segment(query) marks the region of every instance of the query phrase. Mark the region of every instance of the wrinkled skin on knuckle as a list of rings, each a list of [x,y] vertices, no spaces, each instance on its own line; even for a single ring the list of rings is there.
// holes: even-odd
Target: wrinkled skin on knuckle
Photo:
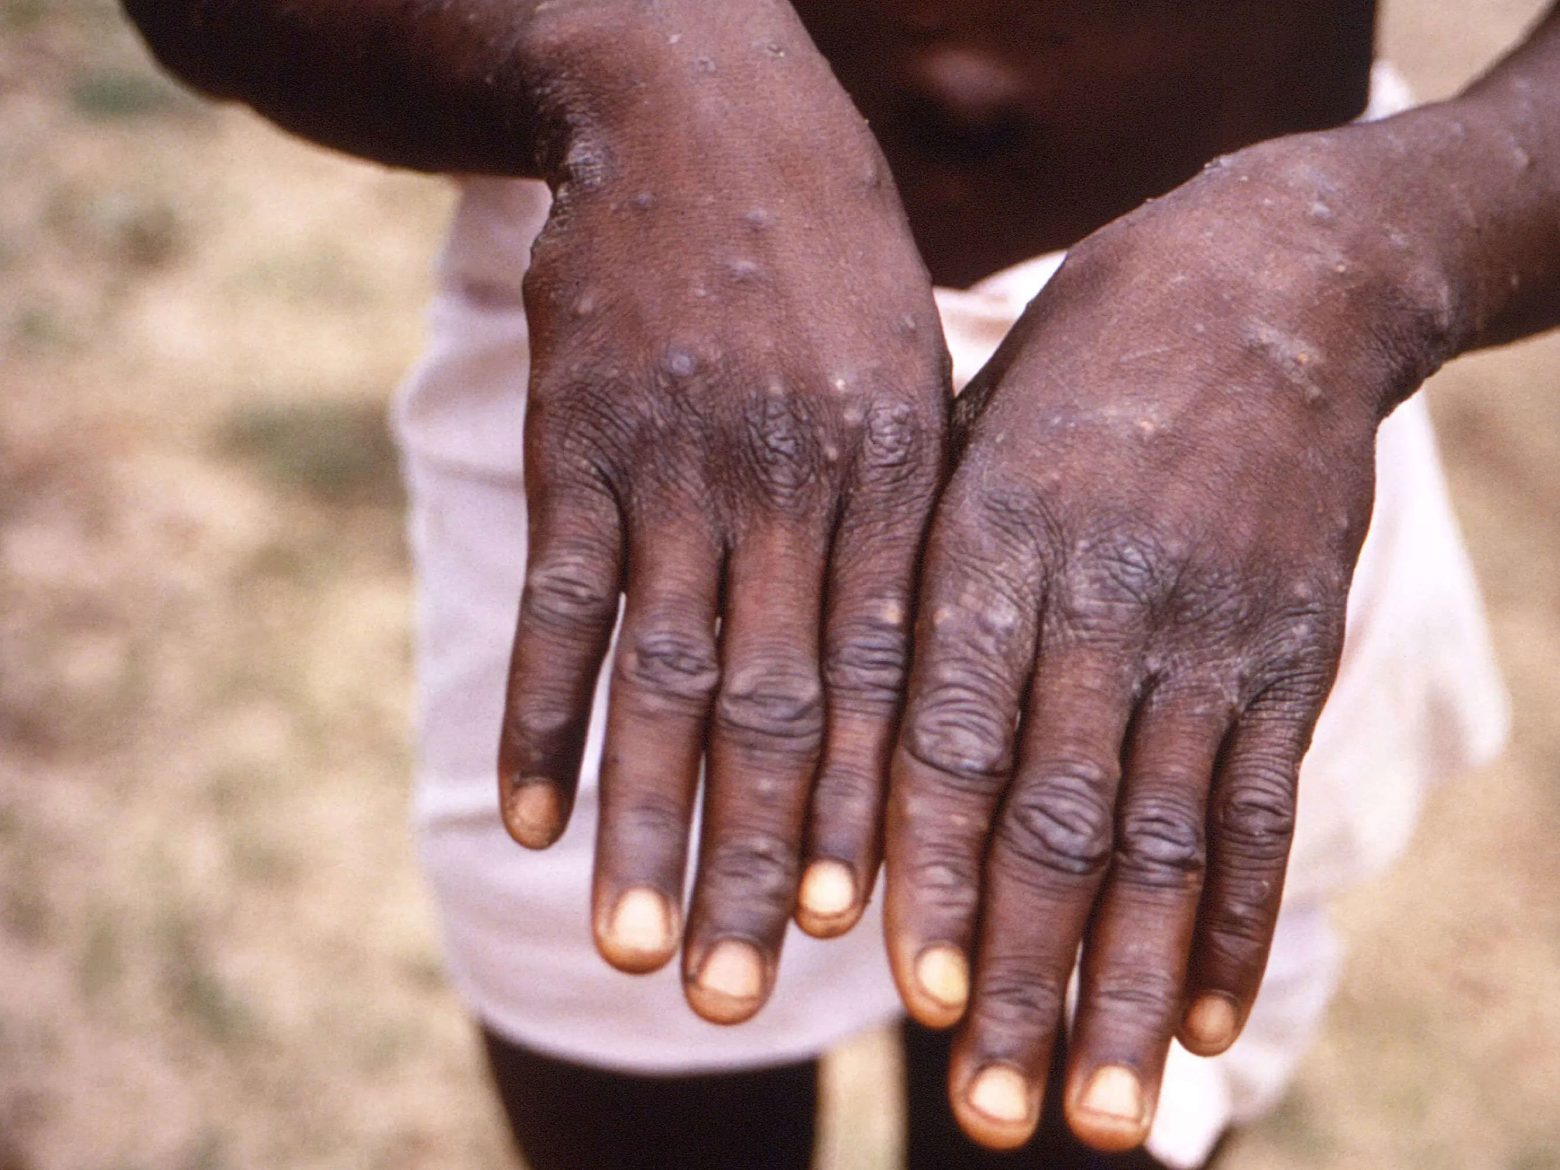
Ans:
[[[598,356],[587,362],[577,362],[565,370],[533,369],[531,390],[527,398],[525,424],[527,458],[550,480],[585,473],[592,478],[616,484],[631,452],[638,446],[647,421],[641,395],[625,372]]]
[[[935,772],[947,783],[968,782],[983,790],[990,786],[987,782],[1005,777],[1011,765],[1013,731],[1001,715],[1003,707],[990,684],[980,679],[976,669],[953,667],[930,681],[919,696],[906,728],[905,749],[913,759]]]
[[[773,832],[750,828],[725,831],[701,863],[700,879],[724,898],[732,898],[732,909],[747,918],[761,918],[772,921],[789,914],[799,866],[796,846]]]
[[[679,840],[688,830],[688,813],[680,802],[680,794],[674,791],[645,790],[636,793],[633,802],[625,802],[614,808],[611,823],[613,844],[619,851],[612,861],[613,867],[631,874],[637,856],[660,856],[667,843]]]
[[[772,663],[751,665],[729,675],[716,701],[716,726],[723,735],[751,750],[811,753],[817,749],[822,737],[824,718],[823,692],[816,679],[796,667]]]
[[[1287,858],[1295,827],[1295,775],[1298,765],[1287,759],[1254,760],[1248,757],[1243,763],[1243,776],[1216,797],[1211,820],[1213,831],[1218,834],[1221,854],[1229,859],[1226,864],[1272,865],[1282,863]]]
[[[735,455],[758,502],[782,514],[795,514],[808,510],[827,471],[819,438],[819,421],[801,395],[787,391],[762,396],[740,416]]]
[[[1183,632],[1188,640],[1209,648],[1233,648],[1246,645],[1263,609],[1269,586],[1265,574],[1245,572],[1205,561],[1179,567],[1171,593],[1161,608],[1159,627],[1164,630]]]
[[[544,762],[538,757],[546,747],[569,749],[583,743],[583,734],[576,728],[577,712],[569,694],[530,694],[523,703],[507,704],[500,735],[501,760],[505,766],[528,772]],[[559,736],[569,735],[570,743],[559,745]]]
[[[908,634],[903,621],[881,613],[859,614],[840,622],[831,635],[824,670],[830,705],[844,709],[859,709],[874,712],[897,705],[907,670],[909,650]]]
[[[580,638],[586,631],[591,635],[615,614],[618,595],[618,583],[600,551],[579,547],[557,551],[535,563],[527,574],[523,607],[525,619],[534,625],[562,638]]]
[[[1065,992],[1054,980],[1040,973],[1044,961],[1036,961],[1032,967],[1009,958],[991,965],[981,972],[975,1018],[980,1038],[981,1056],[988,1060],[1014,1059],[1022,1055],[1021,1049],[1027,1044],[1024,1038],[1051,1031],[1062,1020]]]
[[[867,409],[859,443],[860,479],[881,489],[899,488],[913,494],[903,505],[928,499],[934,487],[940,458],[941,420],[926,417],[926,412],[907,402],[889,399],[876,401]]]
[[[1058,552],[1067,531],[1063,518],[1053,510],[1052,502],[1021,475],[1016,475],[981,452],[966,455],[944,497],[941,511],[953,525],[979,543],[978,550],[991,567],[1007,563],[1023,566],[1053,565],[1060,561]],[[992,574],[998,582],[1005,580],[1001,573]],[[1025,581],[1030,594],[1036,589]]]
[[[1144,1020],[1172,1020],[1181,1002],[1182,987],[1173,973],[1151,967],[1133,966],[1091,971],[1087,993],[1088,1008],[1095,1018],[1126,1028],[1138,1028]]]
[[[671,706],[702,712],[708,705],[715,692],[720,676],[714,643],[708,635],[664,624],[656,624],[634,631],[619,654],[616,669],[617,681],[633,687],[652,701],[659,701]]]
[[[1285,606],[1269,616],[1261,633],[1250,641],[1250,656],[1255,665],[1251,678],[1264,718],[1280,719],[1304,728],[1313,722],[1331,688],[1342,651],[1345,603],[1341,598],[1335,602],[1320,602],[1303,606]]]
[[[1250,968],[1260,963],[1272,935],[1274,924],[1271,890],[1266,880],[1252,878],[1235,884],[1216,904],[1205,905],[1201,911],[1199,935],[1200,962],[1205,965],[1218,965],[1226,970]]]
[[[878,812],[881,784],[877,777],[854,766],[844,766],[830,761],[820,772],[814,799],[814,816],[815,835],[830,835],[841,829],[840,837],[854,838],[855,828],[872,824]]]
[[[1187,803],[1161,798],[1137,799],[1123,812],[1119,826],[1115,866],[1117,877],[1134,885],[1153,888],[1179,889],[1199,883],[1206,864],[1204,824]]]
[[[1169,590],[1179,559],[1144,521],[1118,521],[1109,525],[1101,523],[1104,517],[1092,517],[1094,531],[1075,546],[1071,556],[1080,585],[1077,590],[1080,594],[1119,600],[1123,603],[1149,607]]]
[[[961,851],[949,843],[920,837],[916,840],[915,861],[906,884],[913,892],[918,905],[930,916],[940,921],[968,921],[975,913],[979,904],[980,875],[976,858]]]
[[[1047,766],[1038,782],[1017,787],[1010,795],[999,825],[999,838],[1015,878],[1041,884],[1058,878],[1071,881],[1102,876],[1110,861],[1115,832],[1109,794],[1114,790],[1115,768],[1081,761]]]

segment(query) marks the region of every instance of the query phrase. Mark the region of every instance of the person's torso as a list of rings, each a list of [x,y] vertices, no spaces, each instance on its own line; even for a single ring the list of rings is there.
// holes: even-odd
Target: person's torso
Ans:
[[[1274,136],[1340,124],[1357,116],[1366,105],[1373,41],[1375,0],[1322,0],[1301,4],[1256,0],[795,0],[794,6],[841,81],[870,123],[891,165],[920,248],[937,283],[958,288],[1036,254],[1066,247],[1102,224],[1181,182],[1218,154]]]

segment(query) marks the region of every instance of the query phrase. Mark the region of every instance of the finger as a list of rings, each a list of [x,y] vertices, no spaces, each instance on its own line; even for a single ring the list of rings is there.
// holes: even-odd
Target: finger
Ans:
[[[510,666],[498,766],[501,807],[506,828],[517,842],[530,848],[546,848],[562,833],[571,810],[600,666],[608,648],[617,610],[621,553],[621,529],[617,506],[603,486],[589,483],[566,488],[542,482],[533,488],[529,512],[531,549]]]
[[[1230,702],[1215,692],[1193,694],[1161,688],[1141,701],[1129,734],[1122,791],[1118,803],[1114,854],[1102,896],[1094,910],[1084,949],[1079,1004],[1072,1032],[1066,1099],[1067,1116],[1074,1133],[1086,1143],[1109,1152],[1134,1148],[1147,1138],[1170,1040],[1179,1022],[1187,963],[1204,873],[1207,794],[1217,754],[1231,718]]]
[[[697,1012],[715,1023],[735,1023],[754,1015],[769,995],[785,929],[793,910],[805,812],[822,740],[823,708],[818,656],[824,535],[781,524],[748,537],[730,556],[721,641],[721,684],[711,724],[704,824],[684,962],[686,997]]]
[[[893,735],[902,699],[908,654],[912,580],[941,462],[938,435],[920,433],[908,406],[895,406],[872,413],[866,420],[862,455],[833,544],[826,621],[824,674],[827,717],[822,759],[813,790],[797,913],[798,925],[818,937],[835,937],[852,928],[866,906],[880,859],[881,821]]]
[[[636,532],[629,553],[629,593],[613,669],[601,780],[601,801],[593,886],[593,925],[598,951],[614,966],[633,973],[660,968],[675,954],[680,935],[682,888],[704,734],[718,676],[715,634],[721,554],[716,540],[696,524]]]
[[[905,715],[894,753],[885,839],[887,854],[885,925],[891,969],[909,1014],[924,1026],[945,1028],[961,1018],[968,998],[968,972],[988,829],[1010,773],[1017,711],[1033,658],[1038,601],[1031,591],[1040,579],[1037,556],[1026,544],[994,540],[984,548],[973,526],[946,519],[962,511],[945,503],[930,541],[918,617],[913,669]]]
[[[1189,1051],[1213,1056],[1231,1046],[1247,1019],[1262,979],[1279,910],[1293,829],[1298,775],[1315,717],[1314,703],[1272,690],[1254,702],[1241,717],[1226,746],[1215,778],[1208,821],[1210,866],[1193,944],[1186,1013],[1178,1035]]]
[[[1122,746],[1135,696],[1136,655],[1129,651],[1074,642],[1047,647],[1043,643],[1023,728],[1019,765],[987,856],[975,984],[968,1020],[956,1045],[950,1080],[955,1114],[971,1138],[992,1148],[1014,1148],[1029,1139],[1038,1120],[1045,1077],[1078,947],[1111,855]]]

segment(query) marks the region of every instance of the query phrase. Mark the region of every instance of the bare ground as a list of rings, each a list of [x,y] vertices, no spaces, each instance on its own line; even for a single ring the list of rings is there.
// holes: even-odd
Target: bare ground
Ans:
[[[393,464],[381,420],[387,393],[418,347],[419,308],[449,195],[441,183],[351,163],[287,141],[240,111],[207,109],[160,80],[104,0],[7,0],[0,10],[0,1170],[495,1168],[511,1165],[463,1015],[445,987],[407,836],[408,585]],[[1325,1037],[1282,1111],[1235,1146],[1228,1165],[1256,1170],[1553,1170],[1560,1162],[1560,686],[1560,338],[1457,363],[1430,391],[1517,706],[1517,736],[1504,762],[1437,793],[1407,862],[1340,910],[1353,954]],[[1539,6],[1530,0],[1401,0],[1389,9],[1384,44],[1426,95],[1442,95],[1505,45]],[[871,1037],[835,1063],[829,1164],[890,1167],[895,1120],[879,1089],[888,1046]]]

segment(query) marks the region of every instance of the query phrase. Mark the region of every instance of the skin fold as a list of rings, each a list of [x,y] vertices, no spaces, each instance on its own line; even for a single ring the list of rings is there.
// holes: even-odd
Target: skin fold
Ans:
[[[961,1025],[949,1077],[954,1109],[971,1137],[996,1147],[1019,1145],[1034,1128],[1042,1092],[1061,1092],[1078,1136],[1103,1149],[1130,1149],[1146,1136],[1170,1037],[1208,1055],[1233,1042],[1257,992],[1283,884],[1299,763],[1337,667],[1349,579],[1370,518],[1375,427],[1444,360],[1560,323],[1560,15],[1457,99],[1361,127],[1374,12],[1371,3],[797,3],[774,0],[412,0],[126,0],[154,53],[186,81],[324,144],[399,166],[547,179],[557,199],[524,290],[535,348],[525,445],[533,554],[520,613],[498,771],[506,825],[521,844],[545,848],[567,822],[597,673],[623,598],[603,775],[593,918],[602,955],[624,970],[649,971],[680,953],[690,1004],[708,1019],[736,1023],[760,1008],[774,980],[786,919],[826,937],[857,921],[885,851],[889,958],[910,1013],[931,1026]],[[962,285],[1046,249],[1071,245],[1069,259],[953,409],[930,281]],[[1078,946],[1083,978],[1065,1085],[1042,1084]],[[684,921],[682,875],[701,759],[708,768],[700,865]]]

